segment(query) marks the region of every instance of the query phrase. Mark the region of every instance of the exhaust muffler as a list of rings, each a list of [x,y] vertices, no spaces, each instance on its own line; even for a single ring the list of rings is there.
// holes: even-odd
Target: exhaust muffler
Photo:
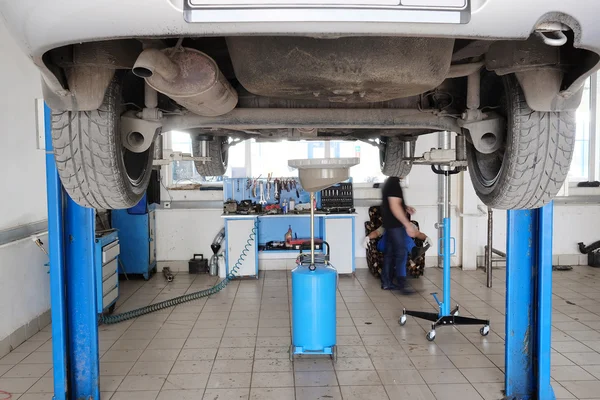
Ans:
[[[237,93],[224,76],[213,59],[207,55],[197,50],[189,48],[170,48],[161,50],[150,48],[143,51],[138,57],[134,65],[132,72],[137,76],[145,79],[149,86],[171,98],[178,103],[192,112],[202,116],[217,116],[225,114],[234,109],[238,100]]]

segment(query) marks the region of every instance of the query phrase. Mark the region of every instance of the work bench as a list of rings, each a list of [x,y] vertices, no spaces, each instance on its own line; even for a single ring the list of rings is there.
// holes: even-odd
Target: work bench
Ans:
[[[286,233],[290,226],[295,237],[310,239],[310,214],[244,215],[228,214],[223,216],[225,224],[225,269],[218,272],[223,278],[233,267],[246,247],[246,253],[237,274],[241,277],[249,277],[258,276],[259,269],[273,269],[288,270],[294,267],[299,250],[258,250],[270,241],[284,241]],[[315,214],[315,238],[325,241],[330,245],[330,261],[340,274],[352,274],[355,270],[355,214]],[[252,235],[255,239],[249,240]]]

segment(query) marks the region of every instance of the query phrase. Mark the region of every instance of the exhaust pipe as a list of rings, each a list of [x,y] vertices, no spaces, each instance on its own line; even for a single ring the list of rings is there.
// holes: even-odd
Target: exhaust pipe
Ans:
[[[132,72],[137,76],[145,79],[148,85],[171,98],[178,103],[192,112],[202,116],[217,116],[225,114],[234,109],[238,100],[238,95],[221,72],[214,60],[207,55],[197,50],[189,48],[171,48],[162,50],[150,48],[143,51],[138,57],[134,65]]]

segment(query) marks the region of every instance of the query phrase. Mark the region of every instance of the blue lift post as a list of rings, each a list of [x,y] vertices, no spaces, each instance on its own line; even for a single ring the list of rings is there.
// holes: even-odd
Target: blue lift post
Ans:
[[[552,302],[552,258],[553,204],[551,203],[542,208],[530,210],[507,211],[506,325],[506,378],[505,383],[506,399],[514,400],[554,400],[555,396],[550,382],[551,324]]]
[[[67,374],[66,301],[65,280],[64,233],[64,195],[62,185],[57,171],[51,137],[51,110],[45,105],[44,112],[46,167],[47,193],[49,244],[50,269],[51,303],[52,335],[53,360],[54,400],[66,400],[67,392]]]
[[[50,259],[51,300],[54,388],[54,400],[78,399],[100,400],[99,380],[98,317],[96,311],[96,287],[94,277],[93,257],[95,233],[95,210],[80,207],[68,197],[62,187],[57,171],[52,147],[51,132],[51,111],[45,106],[45,130],[47,181],[48,219]]]

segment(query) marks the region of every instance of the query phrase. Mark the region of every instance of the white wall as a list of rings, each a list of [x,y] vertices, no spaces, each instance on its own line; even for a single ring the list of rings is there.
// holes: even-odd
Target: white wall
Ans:
[[[0,66],[0,152],[0,167],[3,191],[3,195],[0,199],[0,230],[39,221],[46,219],[46,202],[44,152],[36,150],[35,98],[42,98],[39,72],[30,60],[19,50],[6,30],[0,19],[0,53],[4,59]]]
[[[0,164],[2,192],[0,199],[0,231],[45,220],[46,216],[46,201],[44,152],[36,149],[35,98],[42,97],[39,73],[28,58],[22,54],[8,34],[1,19],[0,22],[0,53],[4,59],[0,66],[0,125],[2,129],[0,133]],[[34,244],[29,238],[0,246],[0,342],[4,339],[49,309],[49,278],[45,265],[47,258]]]

